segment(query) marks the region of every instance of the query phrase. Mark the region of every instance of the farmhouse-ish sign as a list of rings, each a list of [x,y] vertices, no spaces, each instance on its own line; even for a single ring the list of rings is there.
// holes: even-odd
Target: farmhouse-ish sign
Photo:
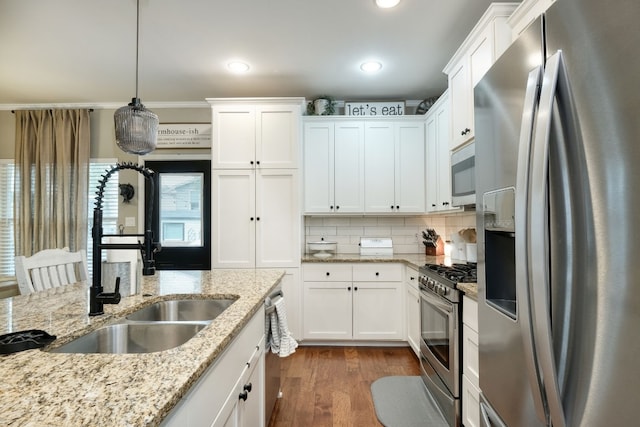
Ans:
[[[212,125],[209,123],[186,123],[182,124],[159,124],[157,138],[157,148],[211,148],[211,143]]]
[[[345,102],[345,115],[352,116],[400,116],[405,114],[405,102]]]

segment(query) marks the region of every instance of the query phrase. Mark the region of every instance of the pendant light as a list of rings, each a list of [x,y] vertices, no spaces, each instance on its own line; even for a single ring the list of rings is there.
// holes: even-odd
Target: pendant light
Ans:
[[[140,0],[137,0],[136,50],[136,67],[135,96],[129,104],[116,110],[114,115],[116,142],[119,148],[128,153],[134,154],[143,155],[155,150],[157,143],[157,133],[159,121],[157,115],[151,111],[145,108],[138,96],[139,29],[140,5]]]

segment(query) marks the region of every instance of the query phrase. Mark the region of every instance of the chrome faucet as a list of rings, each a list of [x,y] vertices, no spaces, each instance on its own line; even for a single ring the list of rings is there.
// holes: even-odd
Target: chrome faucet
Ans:
[[[125,162],[126,163],[118,163],[106,172],[99,181],[96,193],[96,200],[93,215],[92,239],[93,243],[92,253],[93,257],[92,261],[93,271],[92,284],[90,288],[89,316],[94,316],[104,314],[104,304],[119,304],[121,297],[119,292],[120,278],[116,278],[115,289],[113,293],[105,293],[102,284],[102,263],[101,256],[102,250],[126,250],[137,249],[141,251],[143,267],[142,274],[146,276],[155,274],[155,265],[154,254],[162,249],[160,244],[153,241],[153,233],[151,229],[154,191],[153,171],[137,164]],[[107,235],[103,234],[102,223],[103,215],[102,206],[105,186],[112,174],[123,169],[130,169],[141,173],[149,182],[149,191],[147,196],[146,219],[146,228],[144,234],[121,234]],[[143,241],[136,243],[102,243],[102,238],[111,236],[128,236],[143,237]]]

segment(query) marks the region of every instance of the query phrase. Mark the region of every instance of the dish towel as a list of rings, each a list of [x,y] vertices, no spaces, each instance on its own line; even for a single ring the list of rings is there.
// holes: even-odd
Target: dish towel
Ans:
[[[281,357],[286,357],[295,352],[298,344],[289,331],[287,322],[285,304],[283,298],[279,298],[273,305],[275,309],[272,313],[268,315],[268,320],[265,325],[267,340],[267,350],[271,349],[272,353],[278,354]]]

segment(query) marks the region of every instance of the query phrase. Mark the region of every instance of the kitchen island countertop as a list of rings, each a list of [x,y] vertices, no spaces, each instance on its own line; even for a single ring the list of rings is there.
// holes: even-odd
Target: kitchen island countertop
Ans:
[[[138,295],[126,297],[117,305],[105,305],[105,315],[88,317],[88,285],[82,282],[29,295],[0,300],[0,334],[31,329],[42,329],[58,338],[49,347],[57,347],[100,326],[112,323],[143,306],[159,300],[184,298],[229,297],[238,299],[214,321],[185,344],[166,351],[141,354],[72,354],[52,353],[38,349],[0,356],[0,425],[25,426],[157,426],[259,309],[267,295],[279,282],[284,274],[281,270],[245,270],[181,271],[158,271],[155,276],[144,276],[142,290]]]

